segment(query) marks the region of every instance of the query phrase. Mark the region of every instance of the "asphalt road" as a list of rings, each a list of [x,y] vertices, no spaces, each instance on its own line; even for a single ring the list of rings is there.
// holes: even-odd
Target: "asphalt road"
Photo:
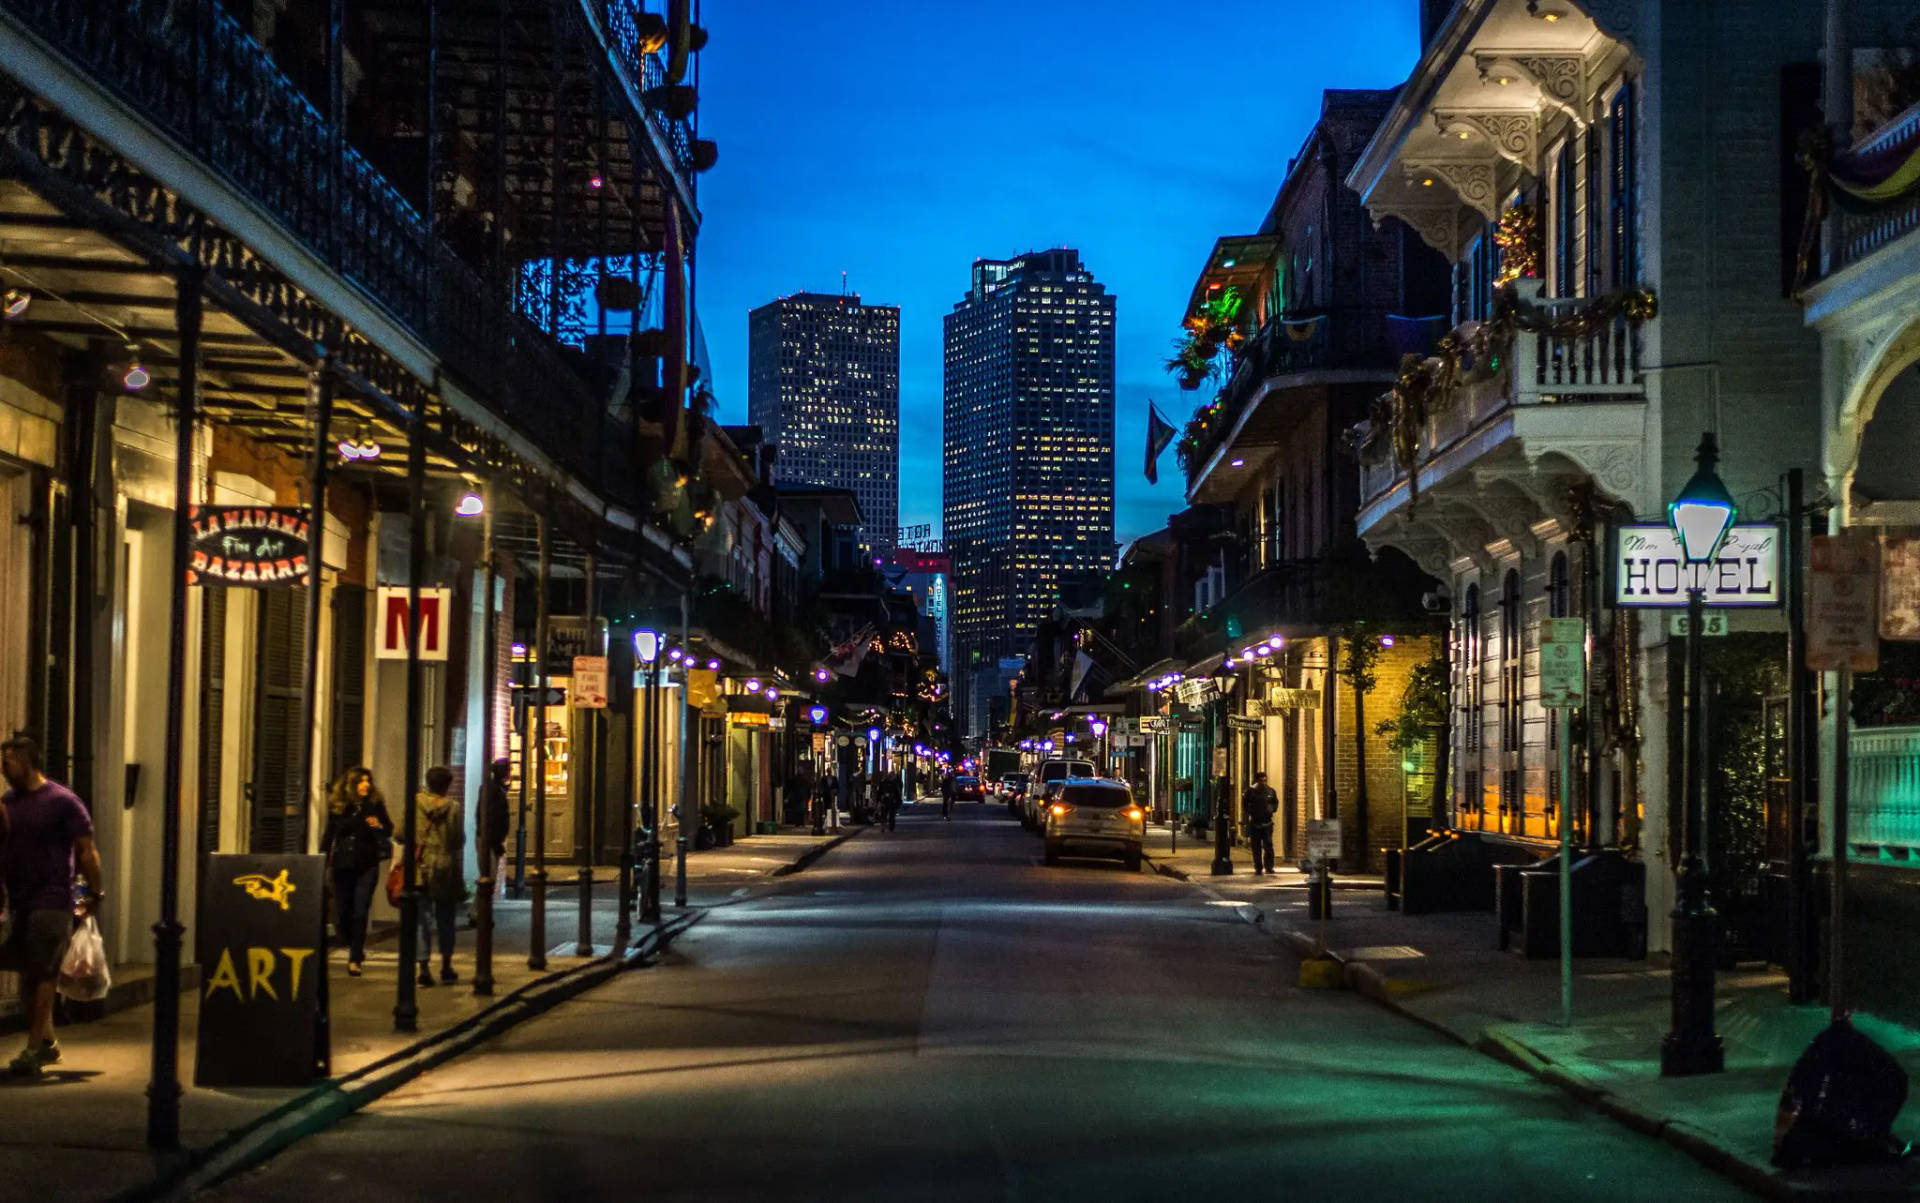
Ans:
[[[951,822],[926,803],[908,809],[896,832],[869,832],[765,893],[714,911],[661,960],[517,1029],[218,1189],[218,1198],[368,1202],[423,1199],[957,1199],[1702,1199],[1741,1197],[1734,1188],[1676,1152],[1576,1105],[1557,1091],[1352,996],[1294,988],[1295,961],[1274,942],[1186,884],[1089,860],[1042,868],[1039,844],[995,805],[962,805]]]

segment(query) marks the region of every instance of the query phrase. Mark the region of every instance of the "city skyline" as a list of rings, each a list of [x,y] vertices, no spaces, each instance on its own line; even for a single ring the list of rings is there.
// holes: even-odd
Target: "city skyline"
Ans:
[[[778,297],[751,311],[749,323],[749,417],[777,447],[773,468],[777,483],[850,489],[858,499],[862,515],[862,543],[870,552],[885,552],[897,542],[899,497],[899,312],[896,306],[863,303],[859,293],[830,294],[805,292]]]
[[[953,566],[952,631],[955,670],[965,683],[956,717],[970,733],[981,734],[995,677],[988,670],[1005,657],[1021,654],[1040,623],[1052,616],[1064,587],[1103,570],[1114,556],[1114,331],[1117,300],[1073,249],[1056,249],[973,263],[969,290],[945,317],[943,525]]]
[[[1127,303],[1116,330],[1117,536],[1121,542],[1159,528],[1185,498],[1169,451],[1157,487],[1146,484],[1138,463],[1149,398],[1178,425],[1194,404],[1162,367],[1193,283],[1219,231],[1257,229],[1284,166],[1318,117],[1321,87],[1396,87],[1417,54],[1416,4],[1360,11],[1244,6],[1222,16],[1251,41],[1318,46],[1283,71],[1233,77],[1233,113],[1259,112],[1258,120],[1208,114],[1206,98],[1224,87],[1211,55],[1216,35],[1203,23],[1167,23],[1163,10],[1127,0],[1072,0],[1044,8],[992,2],[966,9],[968,37],[987,44],[1073,46],[1017,87],[979,88],[978,60],[956,51],[957,11],[937,6],[898,11],[877,23],[852,10],[711,6],[704,19],[727,52],[702,68],[701,131],[719,142],[723,164],[753,162],[754,171],[715,170],[702,179],[699,302],[722,419],[742,422],[747,416],[747,311],[784,292],[853,289],[901,309],[901,525],[940,524],[939,443],[911,432],[937,430],[941,403],[941,317],[951,307],[954,273],[973,259],[1071,245]],[[833,72],[795,73],[787,68],[794,45],[824,43],[845,48]],[[1230,149],[1198,154],[1197,121],[1231,125]],[[1150,70],[1114,71],[1120,62],[1154,64]]]

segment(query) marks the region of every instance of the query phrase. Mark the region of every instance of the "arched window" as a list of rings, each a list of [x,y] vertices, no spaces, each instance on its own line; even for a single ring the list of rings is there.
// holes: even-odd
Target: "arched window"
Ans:
[[[1480,591],[1477,584],[1470,584],[1464,592],[1458,641],[1460,694],[1459,739],[1461,769],[1459,807],[1461,811],[1476,814],[1480,811],[1483,797],[1482,730],[1482,693],[1484,642]]]
[[[1500,692],[1499,703],[1501,723],[1501,805],[1504,812],[1516,816],[1520,814],[1522,784],[1521,757],[1524,723],[1523,687],[1524,683],[1524,608],[1519,571],[1510,569],[1505,575],[1501,588]]]
[[[1550,617],[1569,617],[1573,615],[1568,554],[1564,550],[1555,553],[1550,563],[1547,594]]]

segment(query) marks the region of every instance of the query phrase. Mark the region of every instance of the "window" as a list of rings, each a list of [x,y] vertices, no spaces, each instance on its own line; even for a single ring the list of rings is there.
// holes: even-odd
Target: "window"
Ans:
[[[1634,81],[1629,77],[1622,83],[1609,110],[1610,161],[1608,199],[1611,245],[1611,283],[1614,288],[1626,288],[1638,280],[1637,244],[1635,230],[1637,224],[1634,131]]]
[[[1601,146],[1598,125],[1593,125],[1584,132],[1584,192],[1586,205],[1584,239],[1585,247],[1582,295],[1596,295],[1600,290],[1601,257],[1599,251],[1602,239],[1601,215],[1598,199],[1601,194]]]
[[[1552,253],[1550,296],[1573,296],[1575,285],[1574,267],[1576,250],[1575,165],[1573,141],[1569,139],[1561,143],[1555,156],[1551,197]]]
[[[1550,564],[1547,595],[1549,606],[1549,616],[1558,618],[1572,616],[1569,564],[1567,553],[1563,550],[1555,553]]]
[[[1518,815],[1521,810],[1523,776],[1521,759],[1524,724],[1523,693],[1523,642],[1524,618],[1520,574],[1511,568],[1506,574],[1502,584],[1500,700],[1502,773],[1501,790],[1501,808],[1506,814]]]
[[[1468,812],[1479,812],[1482,802],[1482,762],[1479,754],[1482,744],[1481,681],[1483,646],[1480,592],[1476,583],[1466,589],[1462,605],[1460,633],[1457,642],[1459,656],[1461,751],[1462,773],[1458,809]]]

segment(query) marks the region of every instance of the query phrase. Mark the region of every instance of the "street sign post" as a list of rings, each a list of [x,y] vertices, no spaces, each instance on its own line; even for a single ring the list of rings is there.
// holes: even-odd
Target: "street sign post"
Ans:
[[[575,708],[607,708],[609,704],[608,693],[609,677],[608,658],[604,656],[581,656],[573,657],[570,690],[570,701]]]
[[[1541,655],[1541,704],[1557,712],[1559,759],[1558,859],[1562,1026],[1572,1026],[1571,824],[1572,792],[1570,721],[1572,709],[1585,705],[1586,677],[1586,624],[1583,618],[1550,618],[1543,620]]]

